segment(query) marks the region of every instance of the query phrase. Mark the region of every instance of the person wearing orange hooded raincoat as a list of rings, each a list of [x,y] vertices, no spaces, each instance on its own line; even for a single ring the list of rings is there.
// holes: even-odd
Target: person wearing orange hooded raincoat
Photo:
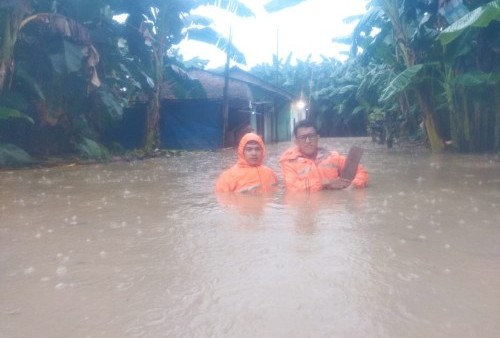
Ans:
[[[268,192],[275,190],[278,182],[277,176],[272,169],[262,164],[265,157],[265,146],[260,136],[253,133],[247,133],[241,138],[238,148],[238,158],[236,164],[222,173],[219,177],[216,183],[215,190],[217,193],[230,192],[247,193]]]
[[[340,177],[345,165],[347,158],[335,151],[329,151],[318,146],[319,135],[314,124],[306,119],[297,123],[294,129],[294,133],[296,138],[296,146],[285,151],[280,158],[280,165],[285,183],[285,187],[287,191],[317,191],[327,189],[344,189],[351,185],[357,188],[362,188],[366,187],[368,179],[368,174],[365,170],[362,165],[358,165],[355,176],[352,181]]]

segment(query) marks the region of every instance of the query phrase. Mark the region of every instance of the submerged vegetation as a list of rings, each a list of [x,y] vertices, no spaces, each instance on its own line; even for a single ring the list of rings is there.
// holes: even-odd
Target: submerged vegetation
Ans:
[[[172,47],[186,37],[210,43],[227,52],[231,59],[244,64],[244,55],[235,48],[228,39],[211,28],[209,18],[192,15],[191,10],[202,5],[217,5],[239,16],[253,16],[252,12],[239,1],[180,0],[114,1],[90,0],[12,0],[0,2],[0,166],[23,166],[47,158],[71,156],[89,160],[108,160],[118,154],[125,156],[127,148],[140,148],[143,154],[153,154],[159,145],[160,92],[164,83],[174,86],[182,81],[182,69],[187,67]],[[441,1],[435,0],[370,0],[365,15],[350,19],[358,22],[351,36],[337,40],[352,46],[347,62],[325,57],[322,62],[301,61],[291,64],[292,56],[254,67],[250,72],[307,101],[309,115],[317,120],[322,135],[369,135],[390,147],[396,139],[426,143],[435,152],[451,149],[462,152],[500,151],[500,1],[460,0]],[[124,111],[144,109],[144,123],[136,125],[143,140],[134,147],[124,145],[122,127]],[[277,11],[304,1],[268,1],[268,11]],[[127,15],[122,25],[112,18],[121,14]],[[198,60],[197,65],[203,67],[203,60]]]

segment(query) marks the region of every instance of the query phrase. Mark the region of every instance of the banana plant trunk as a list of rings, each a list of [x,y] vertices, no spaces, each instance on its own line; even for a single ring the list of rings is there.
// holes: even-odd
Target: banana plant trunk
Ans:
[[[161,105],[160,104],[161,100],[160,96],[161,88],[163,81],[163,64],[165,47],[163,43],[161,43],[162,39],[162,33],[165,32],[165,22],[162,21],[158,23],[160,28],[158,36],[160,40],[159,42],[154,41],[153,58],[153,63],[154,81],[155,85],[153,91],[150,95],[149,102],[147,108],[147,116],[144,149],[146,153],[150,153],[160,145],[160,130],[159,126]]]
[[[439,133],[438,128],[433,116],[433,110],[428,98],[423,90],[417,88],[416,92],[416,96],[423,115],[423,119],[429,141],[431,148],[432,152],[442,152],[444,149],[444,143]]]
[[[500,150],[500,84],[495,85],[495,93],[493,101],[494,99],[495,115],[496,113],[495,120],[496,122],[494,134],[494,148],[498,153]]]
[[[0,14],[0,18],[3,24],[1,35],[3,41],[0,52],[0,94],[2,93],[6,83],[12,71],[13,65],[13,55],[14,45],[16,41],[17,35],[17,30],[13,25],[16,21],[13,16],[14,16],[14,11],[5,11],[4,13]]]
[[[146,124],[145,143],[145,152],[149,153],[159,146],[159,127],[160,105],[160,100],[159,87],[157,84],[154,91],[151,95],[147,108],[147,119]]]

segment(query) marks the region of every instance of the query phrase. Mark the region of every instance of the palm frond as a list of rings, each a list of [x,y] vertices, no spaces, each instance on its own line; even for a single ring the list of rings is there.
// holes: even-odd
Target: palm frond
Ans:
[[[24,114],[18,110],[3,106],[0,105],[0,120],[15,119],[24,119],[33,124],[34,120],[30,117],[28,115]]]
[[[241,64],[246,64],[246,60],[244,54],[237,49],[234,44],[224,37],[212,29],[208,27],[197,29],[190,29],[188,33],[188,38],[194,40],[214,45],[219,49],[226,53],[229,53],[229,57],[233,60]]]
[[[307,1],[305,0],[272,0],[270,1],[264,5],[265,10],[269,13],[272,13],[280,11],[297,5],[301,3]]]

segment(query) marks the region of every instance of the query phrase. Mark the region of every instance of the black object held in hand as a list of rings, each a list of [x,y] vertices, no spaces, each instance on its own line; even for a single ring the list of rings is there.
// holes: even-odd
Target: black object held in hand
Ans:
[[[340,177],[348,179],[352,181],[356,175],[357,167],[363,154],[364,150],[365,149],[355,146],[354,146],[350,148],[345,164]]]

